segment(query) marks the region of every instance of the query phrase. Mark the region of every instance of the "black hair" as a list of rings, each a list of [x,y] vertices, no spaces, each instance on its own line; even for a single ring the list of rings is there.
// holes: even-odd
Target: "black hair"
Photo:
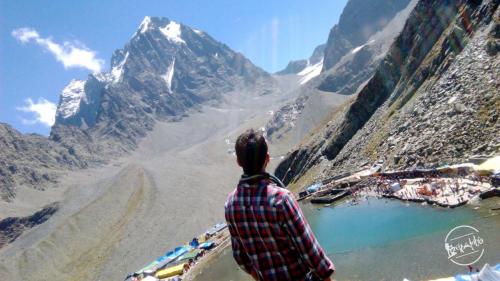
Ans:
[[[257,132],[252,129],[248,129],[238,137],[235,145],[235,149],[238,161],[242,167],[245,174],[248,175],[253,175],[261,173],[264,167],[265,162],[268,151],[268,147],[265,139],[261,131],[257,131]]]

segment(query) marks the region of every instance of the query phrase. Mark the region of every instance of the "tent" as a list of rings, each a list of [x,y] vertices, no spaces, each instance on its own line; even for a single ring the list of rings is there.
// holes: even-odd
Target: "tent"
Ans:
[[[227,227],[227,224],[225,223],[218,223],[215,225],[209,230],[206,232],[210,235],[208,236],[212,236],[214,235],[218,232],[222,230]]]
[[[160,263],[156,260],[152,262],[141,269],[135,272],[135,273],[139,274],[151,269],[152,268],[159,264]]]
[[[200,244],[198,248],[201,249],[209,249],[213,247],[214,246],[214,242],[212,241],[207,241],[207,242]]]
[[[197,237],[199,243],[202,243],[206,241],[206,237],[205,239],[206,235],[205,234],[201,234],[202,235],[198,236],[198,239]]]
[[[155,261],[159,262],[152,268],[156,270],[162,268],[175,260],[184,254],[188,252],[193,249],[191,246],[182,246],[176,248],[172,251],[168,252],[162,257],[161,257]]]
[[[174,266],[161,270],[157,271],[155,275],[158,278],[162,279],[178,275],[182,275],[184,272],[184,268],[189,264],[185,263],[181,263],[181,264]]]
[[[500,156],[496,156],[487,160],[481,164],[476,166],[475,169],[482,175],[488,175],[492,173],[493,171],[500,170]]]
[[[319,183],[315,183],[306,188],[307,192],[309,193],[313,193],[317,191],[321,186],[321,183],[317,182]]]
[[[195,260],[201,253],[202,249],[194,249],[193,251],[186,253],[180,257],[179,257],[178,261],[189,261],[190,259]]]
[[[144,267],[135,273],[142,273],[149,270],[153,270],[154,271],[163,267],[177,259],[179,257],[192,249],[194,249],[190,246],[181,246],[176,248],[172,251],[167,252],[165,255],[160,257],[151,263]]]
[[[401,189],[401,185],[397,182],[393,183],[390,186],[391,190],[394,192],[395,192]]]

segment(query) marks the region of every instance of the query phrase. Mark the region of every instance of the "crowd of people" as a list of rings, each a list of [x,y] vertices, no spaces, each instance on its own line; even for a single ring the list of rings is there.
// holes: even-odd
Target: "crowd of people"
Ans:
[[[423,200],[435,202],[441,205],[452,206],[466,202],[476,195],[485,191],[489,186],[487,177],[474,174],[457,173],[453,175],[439,173],[430,171],[425,173],[408,171],[391,174],[383,174],[370,177],[367,181],[364,191],[380,196],[393,197],[404,200]]]

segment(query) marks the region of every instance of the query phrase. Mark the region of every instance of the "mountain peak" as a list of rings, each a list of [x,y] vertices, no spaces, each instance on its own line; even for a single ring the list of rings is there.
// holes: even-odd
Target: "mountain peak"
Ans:
[[[133,37],[123,47],[112,54],[110,72],[92,75],[86,81],[72,82],[61,96],[58,115],[55,126],[61,125],[77,127],[103,139],[102,135],[111,136],[126,143],[134,142],[152,127],[155,119],[166,119],[181,115],[190,108],[206,101],[219,101],[223,94],[242,87],[255,87],[257,80],[271,83],[272,79],[269,74],[254,65],[242,55],[232,50],[226,45],[215,40],[208,34],[167,18],[146,16],[142,21]]]
[[[151,18],[150,16],[146,16],[141,23],[139,27],[139,33],[144,33],[148,31],[151,27]]]
[[[175,22],[176,21],[170,21],[166,26],[162,27],[159,29],[162,34],[170,41],[177,43],[182,43],[186,44],[186,42],[182,39],[181,34],[181,26],[180,24]]]
[[[170,41],[174,43],[186,44],[185,40],[182,37],[182,30],[181,30],[184,25],[164,17],[156,17],[146,16],[140,24],[136,35],[144,34],[155,30],[160,32]],[[199,32],[195,32],[199,34]]]
[[[57,110],[57,115],[63,118],[68,118],[76,114],[78,111],[82,100],[85,101],[86,99],[84,88],[85,82],[86,81],[73,79],[63,90],[60,97],[61,101],[60,100],[60,105]]]

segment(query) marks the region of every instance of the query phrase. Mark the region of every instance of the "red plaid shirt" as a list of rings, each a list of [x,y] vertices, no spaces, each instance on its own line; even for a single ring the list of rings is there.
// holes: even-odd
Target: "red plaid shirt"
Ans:
[[[229,195],[225,207],[225,216],[231,236],[233,255],[237,263],[248,273],[257,275],[260,280],[304,280],[308,272],[313,271],[319,278],[326,279],[334,272],[334,265],[325,254],[315,237],[293,195],[287,190],[279,187],[267,179],[262,179],[256,184],[240,183],[236,189]]]

